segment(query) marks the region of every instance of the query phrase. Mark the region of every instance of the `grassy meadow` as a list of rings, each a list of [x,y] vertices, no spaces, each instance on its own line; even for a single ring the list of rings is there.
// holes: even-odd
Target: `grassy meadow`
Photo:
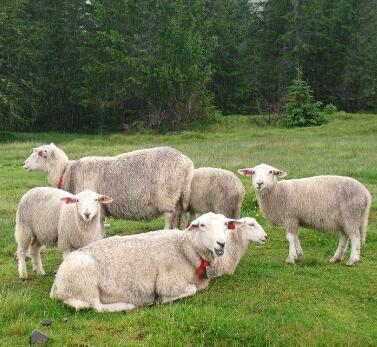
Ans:
[[[29,134],[21,133],[9,134],[0,141],[0,346],[25,346],[33,329],[40,329],[50,336],[49,346],[129,346],[133,345],[234,346],[377,346],[377,115],[339,113],[332,117],[329,123],[319,127],[295,129],[286,129],[260,126],[261,118],[241,116],[224,117],[221,122],[206,129],[166,135],[139,134],[135,135],[120,134],[86,135],[51,133]],[[89,155],[112,155],[137,149],[163,145],[172,146],[189,156],[197,167],[208,166],[225,168],[232,171],[264,162],[288,172],[287,179],[324,174],[350,175],[367,186],[373,198],[367,242],[361,253],[361,262],[352,268],[345,266],[345,260],[340,264],[330,264],[329,260],[337,248],[338,236],[301,229],[300,238],[304,253],[303,259],[293,266],[285,264],[288,248],[283,229],[269,226],[259,213],[255,197],[247,178],[242,178],[247,193],[241,214],[256,216],[268,233],[270,239],[265,246],[251,245],[234,275],[213,279],[208,289],[192,297],[165,305],[144,308],[128,313],[96,313],[92,311],[75,312],[61,303],[50,299],[49,293],[61,256],[56,250],[50,249],[41,254],[47,275],[39,277],[32,273],[28,260],[29,281],[22,282],[18,279],[17,264],[12,257],[17,247],[14,240],[15,213],[19,198],[31,187],[48,185],[43,173],[25,173],[21,166],[33,147],[52,142],[60,146],[72,160]],[[136,233],[163,228],[163,218],[150,221],[135,222],[108,219],[107,235]],[[44,319],[52,319],[52,325],[48,327],[41,326]]]

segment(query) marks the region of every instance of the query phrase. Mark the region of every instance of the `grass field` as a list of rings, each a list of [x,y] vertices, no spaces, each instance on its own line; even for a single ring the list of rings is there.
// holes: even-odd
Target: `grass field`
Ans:
[[[300,129],[285,129],[256,126],[257,117],[236,116],[224,118],[222,122],[202,131],[193,131],[169,135],[138,135],[108,134],[102,136],[48,133],[38,134],[12,134],[13,141],[0,143],[0,219],[1,223],[0,252],[0,346],[25,346],[32,329],[39,328],[50,336],[49,346],[121,346],[126,345],[245,346],[377,346],[377,116],[338,114],[327,124],[319,127]],[[241,178],[248,190],[241,215],[255,215],[269,234],[269,242],[264,246],[251,245],[234,275],[218,278],[212,281],[208,289],[190,298],[166,305],[143,308],[127,314],[109,313],[98,314],[91,311],[77,312],[49,298],[49,291],[53,281],[53,272],[58,267],[61,257],[57,250],[48,250],[41,255],[48,275],[41,277],[32,274],[30,261],[28,265],[30,280],[23,282],[19,280],[13,254],[16,248],[14,238],[15,214],[18,201],[24,192],[33,187],[47,185],[46,180],[42,173],[24,173],[21,164],[35,146],[52,142],[61,146],[72,160],[91,154],[111,155],[136,149],[164,145],[172,146],[191,157],[196,167],[209,166],[226,168],[234,172],[239,168],[265,162],[288,172],[288,179],[323,174],[334,174],[352,176],[367,186],[373,198],[367,242],[363,249],[361,262],[353,268],[345,267],[345,260],[340,264],[330,264],[328,260],[336,250],[338,235],[321,234],[310,230],[301,230],[301,242],[304,252],[304,258],[294,266],[284,264],[288,250],[283,229],[270,227],[259,213],[254,195],[246,178]],[[151,221],[135,222],[110,219],[107,234],[131,234],[163,227],[163,218]],[[40,326],[44,319],[53,319],[50,327]]]

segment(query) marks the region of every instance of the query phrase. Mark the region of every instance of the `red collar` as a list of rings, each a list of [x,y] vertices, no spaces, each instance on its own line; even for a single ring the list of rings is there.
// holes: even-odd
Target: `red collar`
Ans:
[[[201,279],[202,275],[205,271],[208,266],[209,266],[209,262],[201,257],[200,256],[201,261],[200,266],[196,268],[195,273],[195,277],[196,275],[197,279]]]
[[[58,189],[62,189],[63,181],[63,175],[61,175],[58,182]]]

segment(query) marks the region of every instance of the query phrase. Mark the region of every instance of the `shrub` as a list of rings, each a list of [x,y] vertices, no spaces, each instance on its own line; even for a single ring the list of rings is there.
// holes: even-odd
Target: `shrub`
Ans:
[[[323,112],[328,115],[330,115],[336,113],[338,110],[336,106],[334,104],[330,103],[331,104],[328,104],[324,107]]]
[[[287,127],[293,127],[316,126],[323,124],[327,121],[325,113],[321,109],[322,103],[314,100],[311,88],[307,82],[303,80],[301,69],[297,69],[297,76],[292,85],[288,88],[288,92],[285,98],[283,107],[284,113],[282,120],[283,125]]]

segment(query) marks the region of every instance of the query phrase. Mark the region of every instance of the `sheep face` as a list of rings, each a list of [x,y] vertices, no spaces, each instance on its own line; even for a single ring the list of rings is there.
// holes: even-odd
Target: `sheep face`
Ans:
[[[55,157],[57,147],[52,143],[49,145],[43,145],[39,147],[33,149],[32,153],[25,161],[23,166],[24,170],[28,172],[32,171],[36,171],[38,170],[46,172],[48,170],[49,164]]]
[[[267,235],[266,233],[260,224],[253,218],[249,217],[245,217],[238,220],[238,222],[242,222],[241,226],[237,228],[242,232],[246,234],[248,240],[251,241],[258,243],[263,244],[267,241]]]
[[[266,189],[268,190],[272,188],[275,184],[279,177],[284,177],[288,174],[284,171],[280,170],[268,165],[262,163],[262,164],[256,166],[252,168],[247,168],[238,170],[239,173],[244,176],[251,176],[252,183],[256,191],[262,191]]]
[[[66,204],[75,203],[78,215],[84,222],[90,222],[99,214],[100,210],[100,204],[106,204],[110,203],[113,199],[107,196],[99,194],[95,192],[89,190],[85,190],[73,196],[63,197],[65,198],[60,199],[66,203]]]
[[[188,229],[196,233],[198,242],[206,248],[214,253],[215,256],[223,256],[226,243],[226,231],[229,229],[234,229],[236,220],[231,220],[220,214],[215,214],[211,212],[204,214],[189,224]]]

